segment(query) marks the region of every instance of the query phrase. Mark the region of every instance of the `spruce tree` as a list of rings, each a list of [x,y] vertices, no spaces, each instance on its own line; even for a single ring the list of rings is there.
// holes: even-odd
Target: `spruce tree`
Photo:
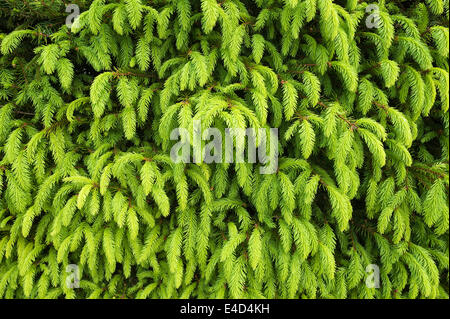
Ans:
[[[69,29],[64,1],[0,1],[0,298],[449,298],[449,63],[449,0],[402,1],[312,0],[120,0],[72,1],[80,7],[80,15]],[[191,129],[195,120],[208,128],[278,128],[279,161],[275,174],[260,174],[261,163],[174,163],[170,156],[173,128]],[[65,285],[70,264],[79,267],[79,289]],[[379,268],[380,286],[367,285],[373,265]]]

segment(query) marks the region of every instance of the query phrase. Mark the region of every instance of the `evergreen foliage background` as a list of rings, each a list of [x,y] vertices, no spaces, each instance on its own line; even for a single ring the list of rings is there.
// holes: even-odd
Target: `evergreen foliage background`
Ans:
[[[74,1],[81,9],[79,24],[68,29],[63,1],[1,1],[0,11],[0,298],[448,298],[449,268],[449,151],[448,0],[404,1],[379,1],[380,28],[367,28],[367,2],[352,0],[176,0]],[[259,164],[174,164],[170,158],[170,131],[176,127],[191,128],[193,120],[201,120],[205,127],[278,127],[280,156],[277,174],[260,175]],[[381,288],[368,288],[365,282],[369,263],[380,266]],[[69,289],[65,285],[69,263],[80,266],[80,289]]]

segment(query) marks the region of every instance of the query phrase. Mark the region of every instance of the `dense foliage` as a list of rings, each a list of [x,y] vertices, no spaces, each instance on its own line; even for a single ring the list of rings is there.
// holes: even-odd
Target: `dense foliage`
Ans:
[[[70,29],[66,25],[65,3],[61,1],[0,1],[0,298],[437,298],[448,298],[449,268],[449,75],[448,0],[362,2],[355,0],[113,0],[77,1],[81,14]],[[194,120],[201,120],[203,127],[228,128],[279,128],[279,164],[275,174],[260,174],[258,163],[174,163],[170,157],[170,133],[176,126],[190,130]],[[66,286],[66,267],[72,263],[80,267],[80,288]],[[380,266],[380,288],[366,286],[367,265]],[[376,4],[380,11],[365,12],[369,4]]]

